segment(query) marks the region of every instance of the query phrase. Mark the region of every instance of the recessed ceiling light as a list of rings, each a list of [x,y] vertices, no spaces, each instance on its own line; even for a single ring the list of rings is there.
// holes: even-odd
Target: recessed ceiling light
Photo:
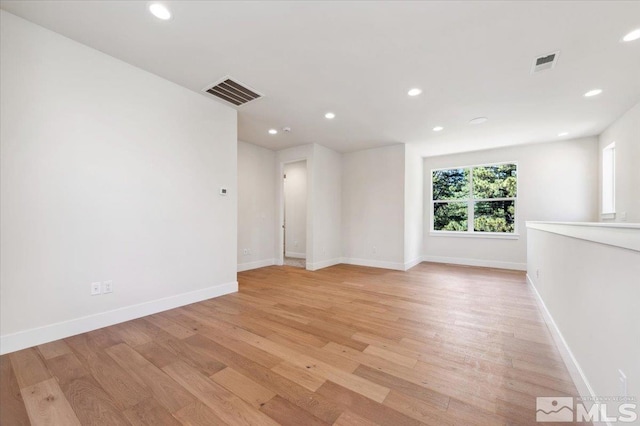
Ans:
[[[171,19],[171,13],[167,8],[167,7],[162,4],[158,3],[154,3],[149,6],[149,10],[153,15],[159,19],[163,20],[167,20]]]
[[[441,126],[437,126],[432,129],[432,130],[436,132],[439,132],[443,130],[445,128]]]
[[[335,118],[335,114],[332,112],[328,112],[325,114],[325,118],[330,119],[331,119]]]
[[[420,95],[422,92],[422,90],[418,88],[413,88],[408,91],[408,95],[413,97],[416,96]]]
[[[274,135],[278,133],[279,132],[275,129],[270,129],[268,132],[269,134]]]
[[[624,42],[628,42],[633,41],[640,39],[640,28],[637,29],[630,32],[622,38],[623,43]]]
[[[558,134],[558,137],[563,137],[569,135],[569,133],[567,132],[562,132]]]
[[[469,124],[480,124],[484,123],[489,120],[488,119],[487,117],[477,117],[469,121]]]
[[[602,89],[594,89],[589,91],[584,94],[584,97],[591,97],[596,96],[602,93]]]

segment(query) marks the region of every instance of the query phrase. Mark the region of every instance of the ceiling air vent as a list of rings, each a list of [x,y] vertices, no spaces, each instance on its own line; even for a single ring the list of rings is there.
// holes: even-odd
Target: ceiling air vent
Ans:
[[[542,71],[547,70],[554,68],[557,62],[560,51],[555,52],[551,53],[535,58],[532,65],[531,74],[534,74]]]
[[[263,95],[243,84],[228,77],[224,77],[212,86],[208,86],[203,89],[203,91],[224,101],[238,107],[242,106],[248,103],[263,97]]]

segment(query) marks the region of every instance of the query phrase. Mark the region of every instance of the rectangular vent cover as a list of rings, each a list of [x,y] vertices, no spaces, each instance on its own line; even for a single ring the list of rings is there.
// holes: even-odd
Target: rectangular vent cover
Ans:
[[[531,75],[542,71],[547,70],[554,68],[557,62],[560,51],[556,51],[542,56],[540,56],[534,59],[531,71]]]
[[[264,96],[263,95],[243,84],[227,76],[220,80],[212,86],[208,86],[203,89],[203,91],[215,97],[233,105],[239,107],[258,99]]]

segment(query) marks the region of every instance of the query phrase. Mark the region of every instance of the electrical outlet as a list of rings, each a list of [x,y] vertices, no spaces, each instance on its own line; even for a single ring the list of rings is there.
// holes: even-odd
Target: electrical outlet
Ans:
[[[101,293],[101,283],[99,282],[95,282],[91,283],[91,295],[93,296],[102,294]]]
[[[249,249],[245,249],[247,248],[243,249],[243,253],[244,255],[248,255],[249,253]]]
[[[377,247],[375,246],[373,246],[372,249],[373,254],[376,254],[377,252]]]
[[[113,291],[113,282],[110,280],[106,281],[105,280],[102,284],[102,293],[106,294],[108,293],[112,293]]]
[[[536,279],[539,279],[540,273],[539,269],[536,269]]]
[[[293,244],[295,248],[296,247],[298,246],[298,242],[296,239]]]

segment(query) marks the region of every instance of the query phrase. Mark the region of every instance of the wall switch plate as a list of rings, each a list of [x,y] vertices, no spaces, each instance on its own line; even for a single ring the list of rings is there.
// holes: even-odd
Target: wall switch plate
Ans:
[[[102,294],[101,293],[101,283],[99,282],[95,282],[91,283],[91,295],[93,296]]]
[[[113,291],[113,283],[110,279],[109,281],[104,281],[102,284],[102,293],[106,294],[107,293],[112,293]]]

